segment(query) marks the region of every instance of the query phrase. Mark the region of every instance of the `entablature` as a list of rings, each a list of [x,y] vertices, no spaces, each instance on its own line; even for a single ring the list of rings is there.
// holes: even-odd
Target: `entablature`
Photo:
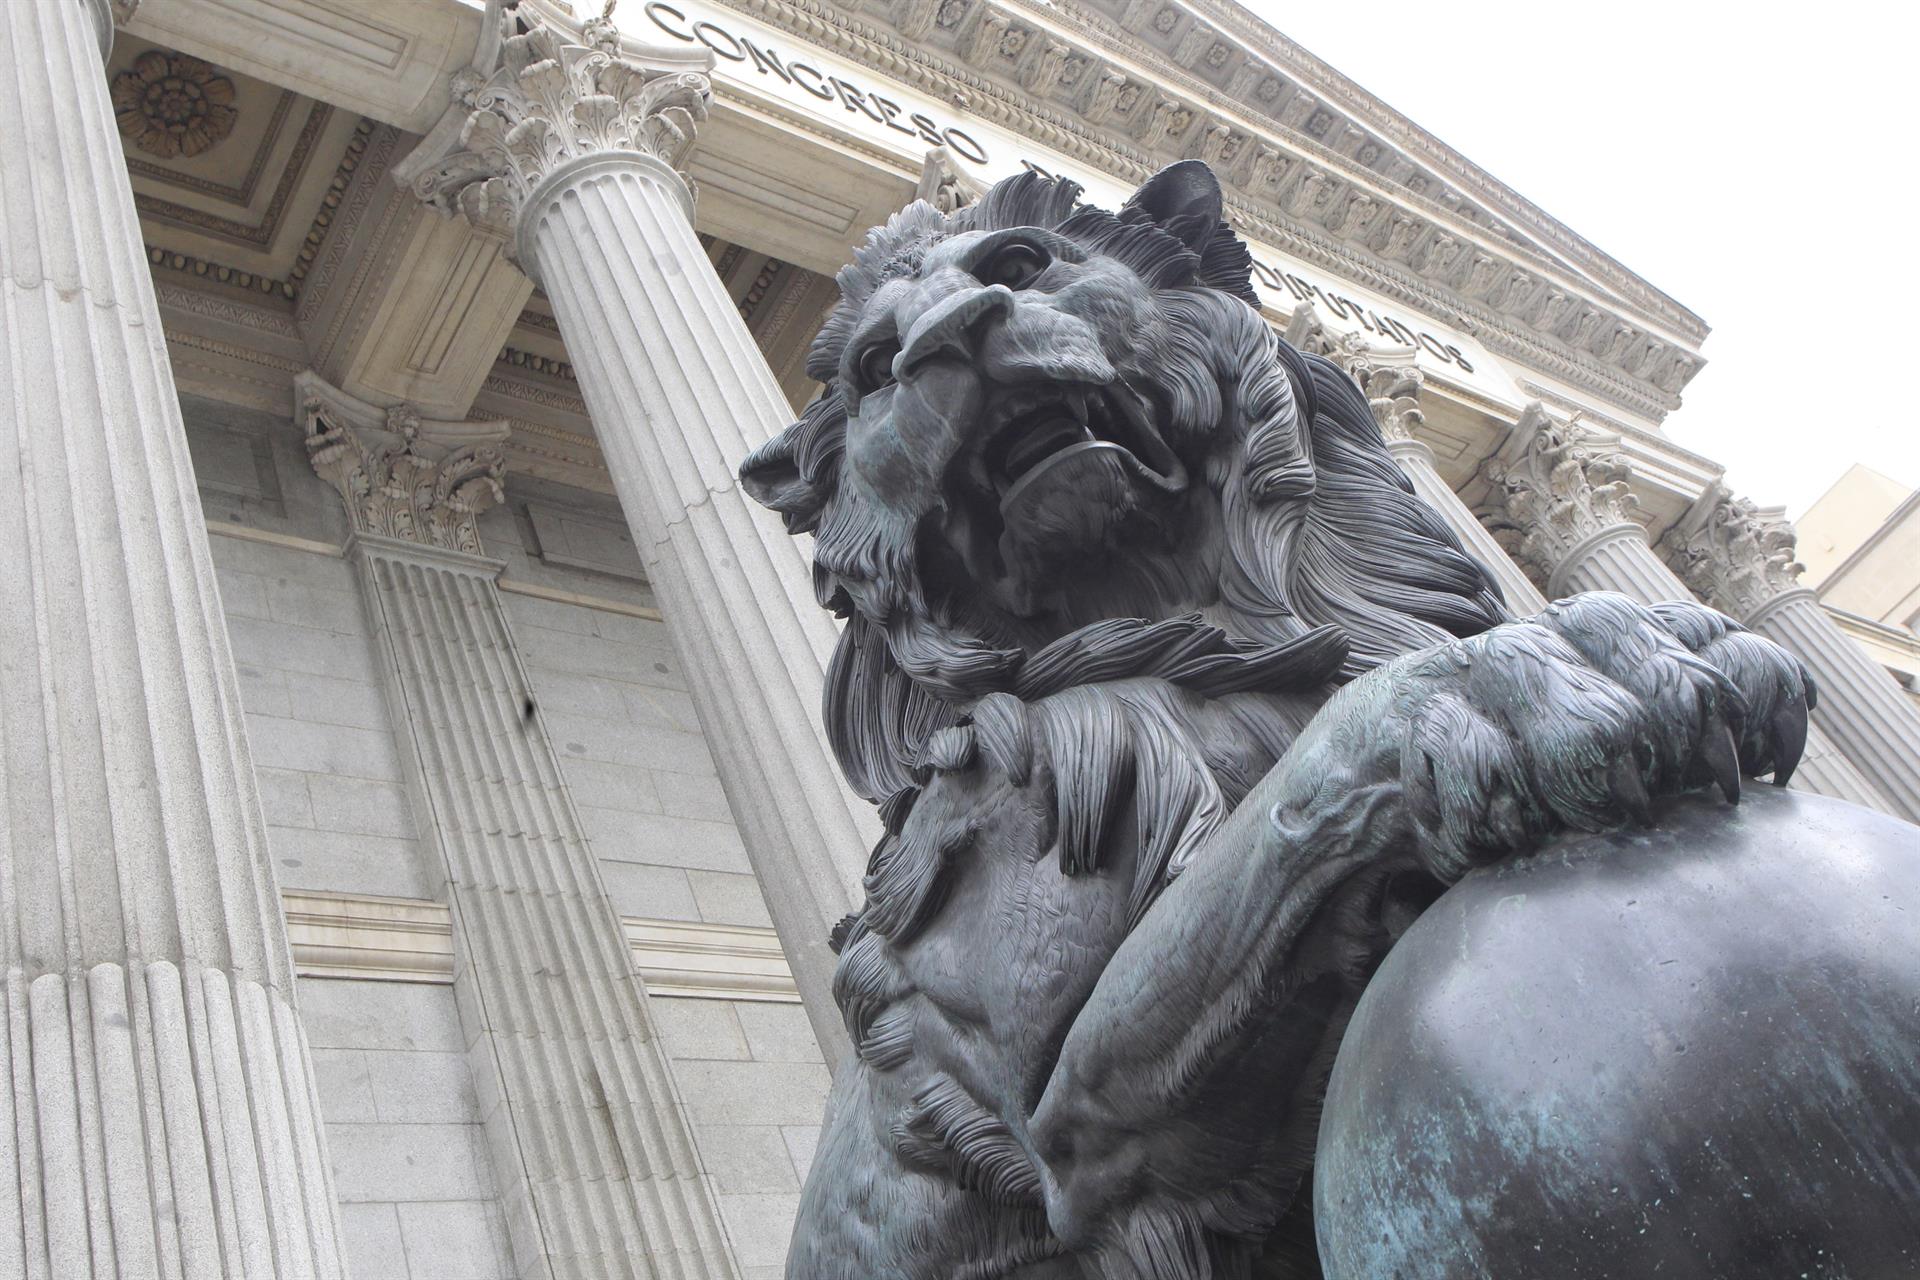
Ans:
[[[1308,124],[1339,143],[1331,122],[1322,129],[1312,112],[1296,121],[1279,95],[1273,112],[1260,113],[1186,74],[1146,44],[1127,50],[1095,47],[1100,19],[1090,11],[1068,10],[1085,27],[1071,29],[1038,5],[1015,11],[990,0],[899,3],[854,13],[804,0],[712,0],[714,4],[852,61],[1031,141],[1041,166],[1056,157],[1122,180],[1137,180],[1167,161],[1194,156],[1211,161],[1229,185],[1231,214],[1245,231],[1305,260],[1467,330],[1503,356],[1575,384],[1636,416],[1656,421],[1679,404],[1678,393],[1703,364],[1695,348],[1705,326],[1642,282],[1640,301],[1527,241],[1509,225],[1467,215],[1419,186],[1412,168],[1401,174],[1372,144],[1356,142],[1350,155],[1313,136]],[[694,38],[682,24],[708,21],[720,31],[698,31],[704,43],[730,40],[724,22],[711,22],[712,5],[654,0],[620,20],[640,38]],[[724,97],[730,86],[730,48],[716,67],[716,88]],[[1213,45],[1190,55],[1205,61]]]

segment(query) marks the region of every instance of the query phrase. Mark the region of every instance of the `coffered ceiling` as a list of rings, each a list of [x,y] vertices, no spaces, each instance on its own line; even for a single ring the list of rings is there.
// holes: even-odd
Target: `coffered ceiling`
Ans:
[[[357,140],[364,146],[362,122],[350,113],[123,33],[116,41],[108,67],[110,90],[145,237],[156,266],[190,272],[217,284],[288,298],[296,292],[303,248],[327,209],[330,187]]]

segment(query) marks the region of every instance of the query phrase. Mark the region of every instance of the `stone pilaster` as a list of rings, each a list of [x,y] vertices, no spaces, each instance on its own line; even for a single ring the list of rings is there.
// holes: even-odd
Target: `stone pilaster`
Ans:
[[[712,1189],[704,1175],[621,928],[540,718],[496,585],[501,563],[484,557],[474,520],[499,498],[505,423],[424,421],[406,408],[380,410],[347,397],[309,373],[296,378],[296,408],[316,471],[340,492],[355,527],[350,549],[378,642],[427,833],[443,855],[453,930],[455,991],[518,1272],[522,1277],[734,1276]]]
[[[1920,822],[1920,713],[1881,666],[1842,632],[1821,607],[1814,593],[1796,582],[1803,569],[1794,559],[1795,539],[1791,526],[1779,510],[1766,510],[1722,492],[1713,493],[1662,542],[1673,568],[1706,600],[1797,654],[1813,673],[1819,690],[1815,722],[1887,800],[1891,811]]]
[[[1618,592],[1645,603],[1694,600],[1693,592],[1655,555],[1643,526],[1631,516],[1638,504],[1630,490],[1631,469],[1615,438],[1551,416],[1538,404],[1529,406],[1502,449],[1485,465],[1494,526],[1506,532],[1547,583],[1552,598],[1597,590]],[[1816,724],[1811,724],[1795,786],[1884,810],[1887,802]]]
[[[113,28],[105,0],[8,0],[0,6],[0,390],[0,550],[10,571],[9,603],[0,618],[0,995],[0,1275],[52,1280],[98,1277],[341,1277],[342,1267],[329,1167],[230,650],[170,367],[109,97],[102,56]]]
[[[690,678],[692,693],[728,798],[820,1041],[831,1059],[845,1040],[831,997],[830,928],[856,901],[865,855],[880,827],[870,808],[845,791],[825,741],[817,708],[836,629],[814,603],[800,547],[736,486],[738,461],[790,421],[791,411],[733,304],[708,265],[691,225],[692,192],[676,169],[707,106],[704,64],[676,51],[633,48],[601,21],[575,34],[524,0],[508,11],[502,69],[482,85],[468,85],[451,124],[423,146],[403,176],[424,199],[510,234],[517,262],[546,289],[618,493]]]
[[[1424,379],[1409,348],[1403,359],[1376,349],[1356,335],[1331,335],[1320,324],[1310,304],[1302,304],[1294,313],[1286,336],[1297,348],[1326,356],[1344,369],[1361,387],[1388,447],[1418,495],[1439,514],[1467,551],[1491,571],[1507,604],[1516,616],[1529,616],[1544,607],[1546,600],[1488,529],[1439,474],[1432,450],[1416,436],[1425,418],[1418,402]]]

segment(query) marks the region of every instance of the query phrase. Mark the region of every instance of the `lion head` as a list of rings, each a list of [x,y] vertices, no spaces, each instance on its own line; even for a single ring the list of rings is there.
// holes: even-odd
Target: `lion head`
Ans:
[[[925,738],[988,692],[1015,691],[1075,654],[1092,678],[1161,673],[1197,645],[1246,659],[1323,631],[1339,640],[1331,662],[1306,662],[1297,674],[1313,683],[1504,619],[1495,585],[1405,483],[1355,385],[1333,365],[1290,349],[1259,314],[1247,250],[1223,219],[1221,187],[1205,164],[1184,161],[1156,174],[1116,213],[1077,204],[1078,186],[1030,172],[997,183],[980,202],[950,215],[916,202],[875,230],[838,278],[842,298],[813,344],[808,369],[826,388],[800,420],[744,462],[742,483],[795,533],[812,532],[817,596],[849,621],[828,678],[828,732],[853,787],[876,802],[905,789]],[[1170,642],[1169,623],[1191,618],[1191,643]]]

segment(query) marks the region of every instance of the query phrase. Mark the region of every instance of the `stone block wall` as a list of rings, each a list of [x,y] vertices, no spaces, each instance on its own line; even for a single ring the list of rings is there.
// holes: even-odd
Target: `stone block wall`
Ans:
[[[442,874],[430,848],[418,840],[401,762],[352,568],[339,558],[226,537],[211,540],[280,887],[417,898],[440,898]]]
[[[353,1280],[511,1280],[512,1265],[450,985],[303,978],[298,992],[313,1055]]]
[[[779,1280],[803,1179],[813,1156],[829,1087],[829,1076],[803,1009],[795,1004],[654,997],[650,1005],[667,1048],[704,1164],[711,1174],[745,1280]]]

